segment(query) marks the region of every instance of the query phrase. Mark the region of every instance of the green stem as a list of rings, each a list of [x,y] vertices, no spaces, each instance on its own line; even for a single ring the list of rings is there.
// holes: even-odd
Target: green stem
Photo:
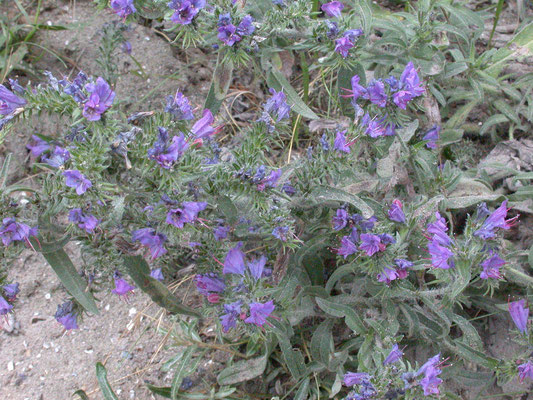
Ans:
[[[518,283],[523,283],[525,287],[530,285],[533,286],[533,277],[530,276],[514,268],[510,267],[508,268],[507,269],[508,273],[515,276],[515,277],[520,278],[515,282]]]

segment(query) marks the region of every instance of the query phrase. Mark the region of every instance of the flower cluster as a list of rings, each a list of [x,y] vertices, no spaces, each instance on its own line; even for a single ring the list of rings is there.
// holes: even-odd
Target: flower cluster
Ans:
[[[348,57],[350,49],[354,47],[357,42],[358,38],[363,35],[363,31],[360,29],[351,29],[344,32],[340,38],[335,39],[335,51],[340,54],[342,58]],[[334,35],[330,28],[330,32],[328,32],[328,36]],[[336,23],[334,26],[336,27]]]
[[[0,227],[0,237],[4,246],[9,246],[12,242],[19,241],[23,241],[29,244],[29,237],[37,235],[38,231],[37,227],[31,228],[27,225],[23,223],[15,221],[15,218],[8,218],[3,218],[2,224]]]
[[[136,9],[133,3],[133,0],[111,0],[110,5],[110,6],[117,15],[122,18],[125,18],[130,15],[136,12]]]
[[[174,136],[170,140],[167,129],[162,127],[158,127],[159,134],[158,138],[154,144],[153,147],[148,150],[148,157],[151,159],[156,161],[162,168],[169,169],[181,158],[189,146],[185,139],[184,134],[180,132],[179,136]]]
[[[80,229],[84,229],[88,233],[93,233],[96,228],[100,222],[94,215],[86,213],[80,208],[73,208],[69,213],[69,221],[76,224]]]
[[[71,157],[70,152],[65,148],[61,146],[57,145],[52,145],[48,142],[42,139],[36,135],[32,135],[32,139],[30,143],[26,147],[30,152],[32,157],[36,158],[40,157],[42,161],[53,167],[58,168],[64,165]]]
[[[78,329],[77,319],[78,313],[74,306],[74,304],[72,301],[68,301],[60,305],[58,305],[57,310],[55,314],[55,318],[64,328],[66,330]]]
[[[218,26],[218,39],[228,46],[232,46],[236,43],[241,41],[244,36],[248,36],[252,34],[255,30],[255,26],[253,24],[253,18],[249,15],[244,16],[239,24],[236,27],[233,23],[231,15],[227,13],[219,15]]]
[[[275,128],[274,124],[284,119],[289,118],[289,115],[291,108],[286,101],[286,95],[281,91],[277,92],[275,89],[271,88],[269,90],[272,96],[270,97],[264,105],[264,109],[261,117],[258,121],[264,122],[267,126],[269,132],[273,132]]]
[[[198,292],[204,296],[211,303],[215,304],[223,302],[220,320],[224,332],[228,332],[231,328],[235,328],[238,320],[261,327],[266,323],[268,318],[274,310],[275,306],[272,300],[265,302],[259,302],[253,296],[253,290],[256,284],[271,274],[271,270],[265,267],[268,259],[263,255],[257,258],[246,261],[246,257],[242,250],[242,243],[238,243],[235,247],[229,250],[223,264],[222,277],[217,273],[198,274],[195,279]],[[249,311],[249,315],[245,311],[245,304]]]
[[[453,242],[447,234],[448,228],[446,224],[446,220],[442,217],[439,212],[435,213],[436,220],[435,222],[428,224],[427,231],[429,235],[428,251],[431,256],[431,262],[433,267],[443,269],[449,269],[455,266],[453,259],[451,259],[454,255],[450,248]]]
[[[0,130],[11,120],[14,118],[14,114],[20,109],[27,103],[25,99],[18,96],[4,86],[5,85],[0,84],[0,116],[4,116],[0,120]],[[23,94],[24,91],[16,81],[10,80],[11,86],[13,90]]]
[[[161,233],[157,233],[154,229],[150,228],[144,228],[137,230],[132,233],[132,241],[139,241],[143,246],[148,247],[149,250],[153,259],[157,258],[167,253],[167,251],[164,246],[164,245],[167,240],[167,236]]]
[[[166,100],[167,103],[164,111],[173,115],[180,120],[190,120],[194,118],[191,105],[189,99],[185,96],[178,90],[174,96],[167,96]]]
[[[485,240],[490,239],[495,237],[495,232],[499,229],[507,230],[511,228],[519,217],[517,216],[507,220],[505,219],[508,211],[506,199],[495,211],[486,218],[479,229],[474,232],[474,235],[479,237]]]
[[[528,335],[528,326],[529,312],[529,308],[525,306],[525,301],[526,300],[522,299],[517,301],[511,302],[509,304],[509,312],[512,319],[519,331],[523,334]]]
[[[196,17],[200,10],[204,8],[206,4],[206,0],[173,0],[168,3],[168,7],[175,11],[171,17],[171,21],[178,24],[185,25],[191,24],[192,20]]]
[[[3,295],[0,295],[0,315],[5,315],[10,312],[13,308],[12,304],[16,299],[17,294],[20,292],[19,285],[18,283],[9,284],[5,285],[0,288]]]
[[[273,170],[267,174],[266,166],[262,165],[257,167],[254,174],[253,169],[241,170],[234,175],[244,181],[248,181],[255,185],[259,191],[264,191],[268,187],[273,188],[277,186],[282,173],[282,169]]]

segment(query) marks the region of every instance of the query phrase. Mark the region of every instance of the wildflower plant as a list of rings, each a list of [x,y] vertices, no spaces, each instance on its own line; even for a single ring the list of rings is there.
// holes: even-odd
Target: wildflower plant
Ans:
[[[450,1],[419,1],[401,14],[406,26],[401,28],[398,15],[386,15],[371,1],[312,3],[302,1],[257,1],[257,7],[241,2],[161,1],[97,1],[124,21],[162,18],[170,22],[175,44],[209,46],[218,56],[212,86],[203,106],[195,104],[177,87],[161,98],[159,109],[124,116],[112,79],[80,73],[71,80],[49,74],[41,84],[22,88],[12,82],[0,87],[1,126],[6,130],[36,114],[60,115],[65,129],[54,136],[34,135],[28,145],[40,185],[26,205],[13,204],[9,194],[26,189],[1,182],[3,258],[15,257],[25,246],[41,252],[61,279],[72,298],[57,307],[56,319],[68,330],[79,327],[84,312],[99,313],[95,293],[104,288],[121,297],[133,296],[137,287],[174,315],[183,335],[175,341],[189,347],[180,355],[183,368],[190,372],[205,352],[198,349],[221,349],[236,356],[219,372],[216,389],[221,398],[254,380],[258,393],[276,389],[279,395],[306,398],[325,396],[350,399],[439,397],[446,393],[446,377],[465,376],[473,363],[483,372],[469,378],[480,385],[532,378],[531,329],[527,292],[533,281],[527,270],[526,252],[510,245],[503,237],[519,220],[513,206],[519,199],[512,194],[505,198],[475,171],[463,171],[445,157],[448,145],[461,140],[463,116],[435,122],[425,106],[434,99],[444,110],[453,96],[440,91],[446,80],[461,74],[474,88],[478,79],[493,83],[500,78],[499,72],[488,79],[491,59],[485,58],[486,68],[466,72],[458,50],[474,44],[483,23],[478,13]],[[238,129],[239,144],[222,152],[222,132],[229,133],[220,110],[232,77],[246,65],[264,80],[264,102],[257,103],[256,119]],[[482,320],[494,313],[505,315],[518,328],[508,334],[527,350],[508,361],[489,356],[481,338]],[[187,268],[192,257],[196,303],[184,304],[166,288],[166,279]],[[300,56],[301,85],[296,88],[282,72],[281,51]],[[82,265],[74,265],[62,247],[72,239],[81,243]],[[458,48],[449,48],[456,62],[448,62],[437,39],[442,32],[453,37]],[[153,392],[178,397],[182,377],[178,371],[172,388],[150,387]],[[414,361],[412,349],[422,345],[436,356]],[[201,337],[200,317],[217,332],[208,338]],[[11,312],[10,294],[0,298],[0,313]],[[484,186],[481,196],[465,194],[464,187]],[[327,118],[334,123],[312,130],[311,126]],[[465,20],[477,28],[461,34]]]

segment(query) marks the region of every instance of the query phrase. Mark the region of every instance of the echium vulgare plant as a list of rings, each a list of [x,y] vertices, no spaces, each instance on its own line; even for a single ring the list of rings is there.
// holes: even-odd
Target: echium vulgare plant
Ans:
[[[197,107],[181,90],[165,95],[158,110],[138,112],[124,119],[112,82],[81,72],[71,80],[47,73],[43,83],[25,88],[13,80],[0,87],[0,126],[5,130],[37,113],[59,115],[66,128],[54,135],[34,134],[27,145],[40,185],[21,203],[13,194],[28,189],[15,183],[9,187],[0,175],[2,260],[14,259],[25,247],[41,252],[60,277],[70,297],[57,307],[56,320],[67,330],[79,328],[84,313],[99,313],[95,295],[100,290],[127,298],[138,288],[179,319],[180,343],[185,345],[172,387],[149,386],[155,393],[177,399],[185,370],[189,374],[210,351],[225,351],[233,356],[212,385],[219,399],[243,392],[242,398],[268,393],[285,398],[410,399],[445,396],[447,379],[463,379],[481,386],[517,379],[524,381],[533,378],[533,352],[528,296],[533,279],[525,271],[525,252],[515,249],[503,236],[519,221],[510,201],[499,194],[465,195],[465,188],[480,182],[442,157],[451,135],[423,107],[438,79],[415,47],[432,39],[430,28],[424,24],[412,52],[393,54],[387,63],[365,59],[378,46],[371,41],[373,10],[369,2],[310,4],[302,1],[277,1],[256,9],[227,1],[214,2],[192,1],[149,2],[113,0],[105,4],[122,19],[134,19],[137,13],[158,14],[176,24],[177,40],[211,44],[219,54],[215,73],[227,74],[252,59],[269,88],[254,121],[239,128],[234,148],[223,148],[224,123],[217,113],[231,79],[216,75],[204,107]],[[504,360],[490,354],[483,340],[484,322],[494,314],[503,314],[511,327],[508,336],[524,351]],[[311,51],[301,57],[302,97],[277,66],[277,50]],[[184,305],[165,285],[180,271],[192,274],[197,296]],[[14,312],[17,284],[2,286],[0,314]],[[68,241],[80,242],[82,260],[75,266],[63,248]],[[202,324],[217,333],[202,336]],[[436,7],[449,2],[418,2]],[[328,118],[316,131],[319,115]],[[309,91],[314,76],[316,94]]]

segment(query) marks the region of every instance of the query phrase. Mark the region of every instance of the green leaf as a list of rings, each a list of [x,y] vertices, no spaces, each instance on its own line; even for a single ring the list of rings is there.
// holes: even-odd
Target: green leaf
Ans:
[[[313,334],[310,344],[310,350],[313,360],[321,363],[326,366],[329,364],[330,354],[332,349],[333,339],[332,332],[333,322],[331,319],[327,319],[318,326]]]
[[[469,345],[462,342],[458,340],[452,342],[455,346],[456,353],[467,360],[475,363],[485,367],[489,369],[495,369],[500,363],[497,359],[487,356],[483,353],[470,347]]]
[[[533,23],[532,21],[519,32],[516,35],[505,47],[499,49],[493,56],[493,62],[485,71],[495,77],[499,75],[506,63],[520,57],[533,53]]]
[[[330,315],[340,318],[344,317],[346,325],[351,329],[358,334],[364,334],[367,330],[364,325],[363,321],[350,306],[319,298],[315,298],[317,305],[325,312]]]
[[[485,194],[487,195],[471,196],[465,196],[455,197],[449,198],[444,201],[445,207],[448,209],[461,209],[470,207],[484,201],[496,201],[503,196],[500,194]]]
[[[292,110],[306,118],[311,119],[320,119],[303,101],[298,95],[294,88],[291,85],[289,81],[285,78],[281,72],[273,68],[268,75],[267,80],[268,85],[278,91],[283,89],[288,101],[292,108]]]
[[[439,139],[439,143],[441,146],[445,146],[450,144],[459,142],[462,140],[464,132],[462,129],[444,129],[440,135]]]
[[[178,300],[174,294],[170,292],[166,286],[154,278],[150,277],[150,268],[142,256],[124,256],[124,264],[129,274],[138,287],[150,296],[153,301],[171,313],[194,316],[200,318],[200,314],[194,310],[184,305]]]
[[[39,244],[34,238],[30,238],[30,242],[35,249],[42,249],[42,254],[54,271],[67,291],[69,292],[84,309],[94,314],[99,314],[92,292],[86,291],[87,285],[86,281],[80,276],[67,253],[63,249],[64,244],[68,241],[68,237],[64,243],[63,241],[48,244],[44,243]]]
[[[493,104],[495,108],[503,114],[510,120],[517,124],[517,125],[521,125],[521,122],[518,116],[508,103],[501,99],[498,100],[496,100]]]
[[[327,186],[317,186],[308,197],[309,198],[320,204],[331,202],[349,203],[358,209],[362,214],[364,218],[370,218],[374,213],[371,207],[367,205],[364,201],[357,196],[349,193],[341,189]]]
[[[459,128],[464,122],[474,107],[478,104],[478,100],[472,100],[467,103],[454,111],[452,117],[447,121],[447,126],[451,128]]]
[[[246,360],[239,361],[221,371],[217,377],[217,381],[219,385],[230,385],[251,380],[263,374],[267,365],[268,357],[268,352],[266,348],[264,354],[259,357]]]
[[[496,114],[492,115],[484,121],[482,126],[480,130],[480,135],[484,135],[492,126],[503,123],[509,122],[509,119],[503,114]]]
[[[218,197],[217,202],[217,207],[219,211],[223,214],[229,224],[232,225],[236,224],[238,221],[239,212],[238,212],[237,208],[231,199],[227,195],[223,195]]]
[[[296,264],[306,271],[313,285],[322,285],[324,277],[324,259],[321,253],[327,246],[327,237],[319,235],[307,241],[299,248],[295,255]]]
[[[232,61],[226,58],[223,62],[223,52],[219,52],[216,66],[214,71],[210,88],[204,105],[204,109],[209,109],[213,114],[217,114],[225,98],[232,80],[234,66]]]
[[[165,398],[171,398],[171,387],[158,387],[150,384],[146,384],[147,387],[151,392],[161,396]]]
[[[96,364],[96,374],[100,389],[105,400],[118,400],[118,398],[112,389],[107,379],[107,372],[105,368],[102,363],[98,362]]]
[[[309,399],[309,394],[308,396],[310,381],[311,380],[307,377],[301,384],[298,389],[294,397],[294,400],[305,400]]]
[[[0,190],[2,190],[6,187],[9,168],[12,156],[12,153],[10,153],[5,157],[4,162],[0,171]]]
[[[188,373],[189,375],[190,361],[194,353],[196,350],[196,346],[190,346],[185,350],[181,359],[177,366],[173,379],[171,386],[171,396],[172,400],[176,400],[183,380]]]
[[[411,138],[412,138],[416,131],[419,125],[419,123],[418,119],[415,119],[414,121],[410,123],[406,126],[402,128],[397,130],[398,135],[401,140],[405,143],[407,144]]]
[[[533,268],[533,245],[532,245],[529,252],[528,257],[528,261],[531,268]]]

